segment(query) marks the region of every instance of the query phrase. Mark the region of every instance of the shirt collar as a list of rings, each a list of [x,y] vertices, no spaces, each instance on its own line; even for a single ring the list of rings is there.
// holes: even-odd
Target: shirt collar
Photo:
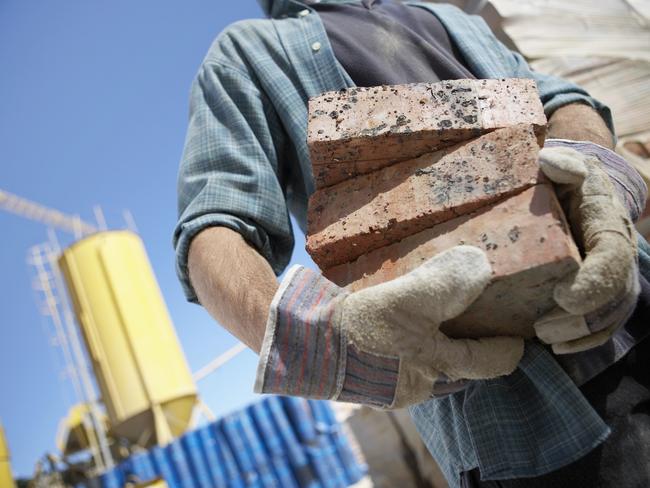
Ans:
[[[286,14],[297,8],[304,8],[305,6],[317,4],[335,4],[356,3],[360,3],[360,0],[257,0],[266,15],[273,17],[278,17],[281,15]],[[374,3],[374,0],[369,3]]]

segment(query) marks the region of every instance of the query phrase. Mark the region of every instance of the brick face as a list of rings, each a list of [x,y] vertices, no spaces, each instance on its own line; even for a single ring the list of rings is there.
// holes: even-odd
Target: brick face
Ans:
[[[527,79],[504,79],[500,80],[458,80],[434,83],[358,88],[325,93],[309,101],[308,142],[317,189],[328,186],[348,178],[375,170],[396,162],[417,157],[497,129],[523,123],[533,126],[540,142],[543,142],[546,120],[534,81]]]
[[[469,244],[485,249],[495,273],[492,282],[477,301],[461,316],[444,324],[441,330],[455,337],[477,337],[508,334],[531,337],[535,334],[532,327],[534,320],[553,307],[552,291],[555,283],[559,278],[578,268],[580,255],[569,233],[563,214],[551,187],[546,184],[539,184],[505,200],[466,215],[449,220],[390,245],[367,253],[354,261],[325,270],[323,274],[338,285],[357,290],[393,279],[406,273],[439,252],[459,244]]]
[[[309,201],[307,250],[318,265],[324,268],[351,261],[363,254],[392,243],[439,223],[469,212],[523,190],[544,180],[537,165],[538,144],[533,126],[520,125],[493,131],[473,140],[411,160],[394,164],[371,173],[347,180],[333,186],[316,191]]]

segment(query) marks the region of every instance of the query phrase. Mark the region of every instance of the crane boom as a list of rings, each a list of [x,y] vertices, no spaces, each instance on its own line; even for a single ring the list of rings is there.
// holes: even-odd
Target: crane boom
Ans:
[[[52,227],[67,231],[74,234],[90,234],[98,230],[95,226],[80,219],[80,217],[66,214],[0,189],[0,209],[23,217],[32,220],[41,222]]]

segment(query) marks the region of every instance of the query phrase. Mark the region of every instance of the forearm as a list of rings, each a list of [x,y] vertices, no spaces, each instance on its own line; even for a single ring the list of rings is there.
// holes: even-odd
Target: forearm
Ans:
[[[217,321],[254,351],[259,352],[264,336],[267,317],[271,302],[278,286],[276,278],[268,262],[237,233],[226,227],[212,227],[202,231],[193,239],[190,247],[188,263],[190,279],[200,302]]]
[[[612,134],[598,112],[589,106],[584,104],[575,103],[561,107],[554,112],[549,119],[548,124],[547,138],[554,138],[593,142],[609,149],[613,149],[613,138]]]

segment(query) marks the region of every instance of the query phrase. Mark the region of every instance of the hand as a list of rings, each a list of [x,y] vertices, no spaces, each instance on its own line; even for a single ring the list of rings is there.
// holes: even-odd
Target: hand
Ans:
[[[578,271],[566,277],[556,285],[553,295],[558,307],[539,319],[535,325],[536,335],[544,342],[552,345],[553,351],[557,354],[575,353],[596,347],[605,343],[619,327],[625,323],[634,310],[640,289],[638,274],[636,239],[628,212],[617,196],[607,174],[601,169],[599,160],[569,147],[548,147],[541,150],[539,156],[540,169],[554,184],[577,243],[584,250],[585,258]]]
[[[491,266],[482,250],[470,246],[457,246],[430,259],[414,270],[394,280],[350,294],[311,270],[295,267],[283,281],[272,305],[261,355],[255,390],[261,393],[276,393],[360,403],[382,408],[400,408],[461,388],[465,379],[487,379],[511,373],[516,367],[523,353],[523,339],[510,337],[500,337],[472,340],[447,338],[438,328],[441,323],[462,313],[480,294],[491,279]]]

